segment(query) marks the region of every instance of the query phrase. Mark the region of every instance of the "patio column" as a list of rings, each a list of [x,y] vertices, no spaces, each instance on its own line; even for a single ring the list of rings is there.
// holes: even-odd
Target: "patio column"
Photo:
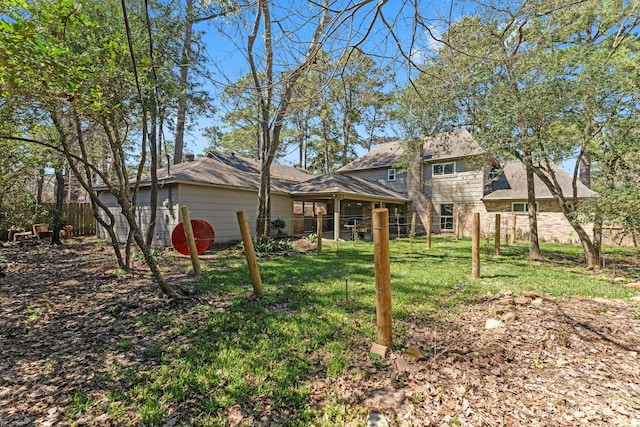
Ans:
[[[333,197],[334,203],[334,240],[337,241],[339,240],[340,226],[340,200],[339,196],[335,196]]]

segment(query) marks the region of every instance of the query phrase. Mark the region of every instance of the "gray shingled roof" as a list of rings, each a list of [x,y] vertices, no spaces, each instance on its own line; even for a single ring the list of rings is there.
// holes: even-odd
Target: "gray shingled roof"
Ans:
[[[260,174],[261,166],[259,162],[253,159],[242,157],[232,154],[227,154],[215,151],[211,151],[206,155],[227,165],[242,171],[255,174]],[[271,166],[271,179],[295,182],[301,182],[316,176],[305,170],[290,166],[284,165],[274,162]]]
[[[158,170],[158,180],[161,186],[164,183],[182,183],[202,185],[207,185],[258,191],[260,184],[260,175],[244,171],[233,167],[214,159],[207,157],[199,157],[193,161],[172,165],[168,168],[164,167]],[[289,185],[278,181],[272,181],[271,187],[273,192],[289,193]],[[149,184],[149,177],[144,177],[143,184]]]
[[[296,198],[313,197],[311,198],[332,197],[335,195],[340,195],[360,200],[378,200],[396,203],[400,202],[404,203],[410,201],[407,197],[388,188],[380,184],[352,176],[336,174],[328,174],[291,186],[291,196]]]
[[[527,200],[527,190],[526,171],[524,165],[519,161],[512,161],[506,163],[503,167],[503,173],[498,180],[492,183],[491,190],[483,198],[483,200]],[[554,164],[554,170],[559,183],[560,183],[564,196],[569,197],[573,194],[572,183],[572,177],[559,167]],[[534,180],[536,199],[552,199],[553,197],[546,185],[536,176]],[[585,198],[598,197],[598,193],[578,182],[577,185],[577,192],[578,198]]]
[[[432,137],[424,138],[422,152],[423,160],[429,162],[441,161],[471,156],[486,155],[486,153],[474,139],[467,130],[463,129],[449,133],[442,133]],[[360,170],[383,168],[393,167],[400,158],[403,152],[403,141],[393,141],[379,146],[359,158],[337,170],[338,173]]]

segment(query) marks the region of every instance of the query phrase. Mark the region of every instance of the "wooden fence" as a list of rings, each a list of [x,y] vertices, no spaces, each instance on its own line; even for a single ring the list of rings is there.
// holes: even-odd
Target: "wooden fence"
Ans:
[[[92,216],[91,204],[88,202],[83,202],[79,203],[63,203],[62,212],[66,220],[67,225],[73,226],[73,236],[92,236],[96,234],[96,219]],[[52,217],[41,217],[38,222],[50,224],[50,229],[53,222]],[[54,204],[42,204],[49,212],[56,208]]]
[[[83,203],[63,203],[63,214],[67,220],[67,224],[73,226],[73,232],[74,236],[92,236],[96,234],[96,220],[92,213],[91,204],[87,202]]]

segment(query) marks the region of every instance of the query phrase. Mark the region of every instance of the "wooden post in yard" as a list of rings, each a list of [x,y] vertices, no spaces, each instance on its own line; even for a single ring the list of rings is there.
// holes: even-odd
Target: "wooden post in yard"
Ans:
[[[323,216],[322,212],[318,212],[317,217],[317,252],[319,255],[322,251],[322,247],[323,221]]]
[[[410,233],[410,237],[412,240],[415,236],[416,224],[416,212],[414,212],[412,213],[411,226]]]
[[[477,212],[473,214],[472,235],[472,278],[480,278],[480,214]]]
[[[255,296],[261,297],[264,293],[261,278],[257,264],[253,243],[251,236],[247,217],[245,211],[237,211],[237,216],[244,245],[244,250],[248,265]]]
[[[516,224],[517,218],[516,214],[514,214],[512,215],[511,234],[511,245],[515,244],[516,240]]]
[[[432,228],[432,222],[431,211],[429,208],[429,212],[427,214],[426,235],[426,245],[427,249],[430,249],[432,244],[431,240]]]
[[[500,256],[500,239],[501,215],[496,213],[495,218],[495,235],[494,240],[495,238],[494,249],[494,255]]]
[[[196,274],[200,274],[201,270],[194,235],[189,213],[188,206],[184,205],[179,207],[182,216],[184,231],[190,255],[193,268]]]
[[[460,239],[460,217],[459,212],[456,212],[455,215],[455,221],[454,225],[455,233],[455,239],[458,240]]]
[[[377,344],[388,348],[392,348],[392,324],[391,301],[391,284],[390,267],[389,244],[389,218],[388,209],[384,208],[373,209],[374,264],[375,270],[375,284],[376,306],[378,339]]]

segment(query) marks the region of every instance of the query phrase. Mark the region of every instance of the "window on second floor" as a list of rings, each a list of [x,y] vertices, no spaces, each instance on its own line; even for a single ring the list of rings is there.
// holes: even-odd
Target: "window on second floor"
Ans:
[[[433,167],[432,172],[433,170],[433,176],[437,176],[452,175],[456,173],[456,166],[455,162],[452,162],[448,163],[444,163],[434,164]]]
[[[395,181],[396,179],[396,169],[388,169],[388,176],[387,180],[390,181]]]

